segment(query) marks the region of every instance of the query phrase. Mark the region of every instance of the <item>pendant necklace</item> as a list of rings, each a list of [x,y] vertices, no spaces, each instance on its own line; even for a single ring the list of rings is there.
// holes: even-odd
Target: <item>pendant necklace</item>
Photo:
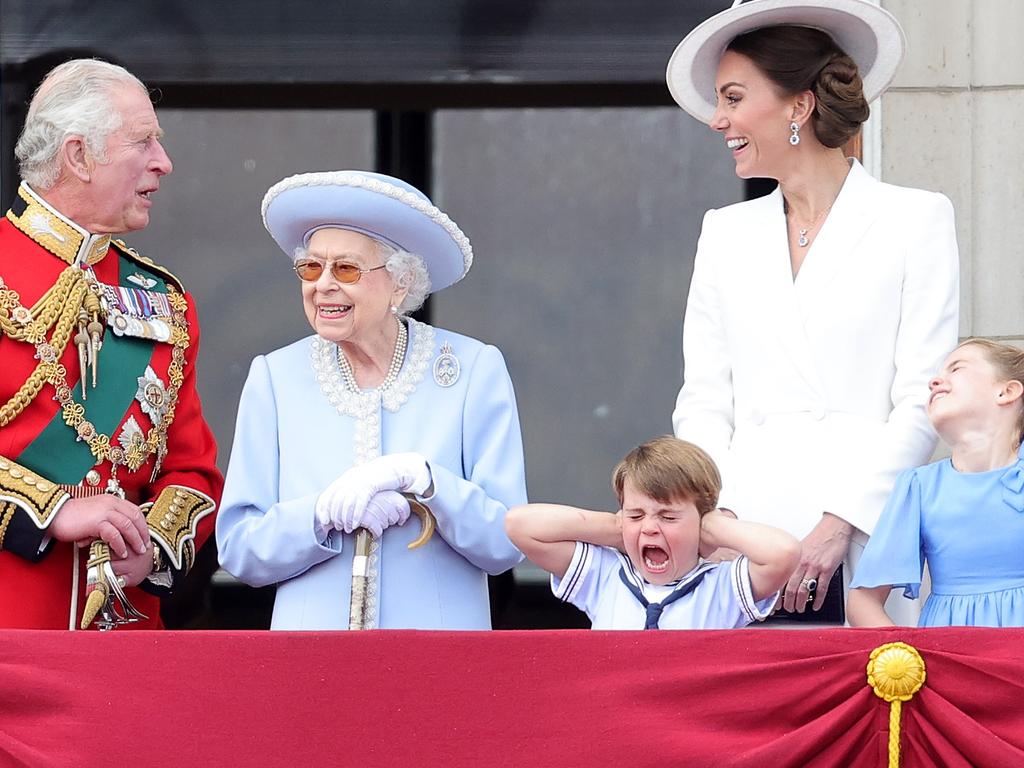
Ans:
[[[808,234],[830,210],[833,204],[831,204],[820,212],[811,223],[804,227],[801,227],[794,217],[789,216],[791,212],[788,201],[784,201],[784,212],[788,217],[792,218],[798,230],[798,245],[801,247],[807,247],[809,243]]]

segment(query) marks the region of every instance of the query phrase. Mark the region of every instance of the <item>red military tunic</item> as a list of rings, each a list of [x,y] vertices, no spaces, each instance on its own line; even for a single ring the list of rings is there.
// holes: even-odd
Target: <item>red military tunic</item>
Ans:
[[[84,604],[86,550],[50,539],[45,529],[69,498],[102,491],[111,475],[111,461],[96,463],[88,440],[81,440],[67,421],[68,412],[55,397],[57,389],[51,381],[18,393],[40,364],[38,345],[7,333],[19,327],[12,316],[24,309],[11,308],[15,292],[22,308],[32,308],[72,263],[88,260],[99,286],[124,286],[127,296],[151,297],[164,307],[161,290],[180,307],[175,324],[188,330],[176,337],[184,355],[176,401],[170,409],[164,402],[173,383],[175,343],[134,334],[118,336],[106,326],[98,362],[98,385],[81,401],[79,351],[71,339],[57,353],[76,399],[84,406],[84,418],[109,437],[110,446],[128,445],[133,432],[145,439],[166,414],[165,451],[154,475],[157,454],[152,452],[134,472],[122,464],[115,474],[128,499],[143,506],[153,541],[167,568],[125,592],[130,602],[150,619],[129,626],[136,628],[159,628],[159,595],[166,594],[188,572],[196,550],[211,533],[224,479],[217,469],[215,440],[203,417],[195,383],[199,328],[193,302],[175,277],[120,243],[89,235],[52,209],[23,184],[13,208],[0,223],[0,308],[6,323],[0,342],[0,628],[77,628]],[[44,334],[52,342],[59,321]],[[150,290],[130,293],[136,283]],[[150,307],[141,307],[142,326]]]

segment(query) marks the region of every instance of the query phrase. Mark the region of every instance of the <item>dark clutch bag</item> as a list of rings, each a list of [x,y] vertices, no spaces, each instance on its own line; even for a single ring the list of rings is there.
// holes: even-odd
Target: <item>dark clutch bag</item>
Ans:
[[[841,626],[845,624],[845,598],[843,588],[843,566],[841,563],[832,577],[824,603],[819,611],[807,609],[804,613],[790,612],[783,609],[772,614],[762,623],[767,624],[792,625],[807,623],[833,625]]]

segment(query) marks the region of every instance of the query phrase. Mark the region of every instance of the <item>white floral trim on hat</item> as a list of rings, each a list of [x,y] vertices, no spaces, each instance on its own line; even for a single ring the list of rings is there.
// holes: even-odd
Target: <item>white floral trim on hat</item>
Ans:
[[[397,186],[358,173],[338,171],[329,171],[299,174],[288,177],[271,186],[264,197],[261,208],[261,213],[264,225],[269,231],[270,227],[267,220],[267,212],[270,205],[277,196],[286,191],[296,188],[319,186],[343,186],[359,188],[391,198],[408,206],[433,221],[444,229],[460,249],[463,257],[463,268],[460,280],[467,274],[472,265],[474,256],[472,246],[467,236],[450,217],[427,200]]]

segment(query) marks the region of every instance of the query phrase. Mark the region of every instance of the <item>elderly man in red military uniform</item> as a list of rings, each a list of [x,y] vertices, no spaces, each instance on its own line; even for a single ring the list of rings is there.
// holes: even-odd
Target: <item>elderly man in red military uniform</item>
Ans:
[[[147,227],[152,196],[172,167],[148,92],[139,80],[122,68],[98,60],[74,60],[51,70],[34,96],[16,149],[23,181],[11,208],[0,222],[0,556],[0,627],[73,629],[82,626],[159,628],[159,599],[178,584],[192,564],[197,549],[212,530],[214,512],[222,487],[213,436],[203,417],[196,390],[197,320],[192,300],[176,277],[111,236]]]

